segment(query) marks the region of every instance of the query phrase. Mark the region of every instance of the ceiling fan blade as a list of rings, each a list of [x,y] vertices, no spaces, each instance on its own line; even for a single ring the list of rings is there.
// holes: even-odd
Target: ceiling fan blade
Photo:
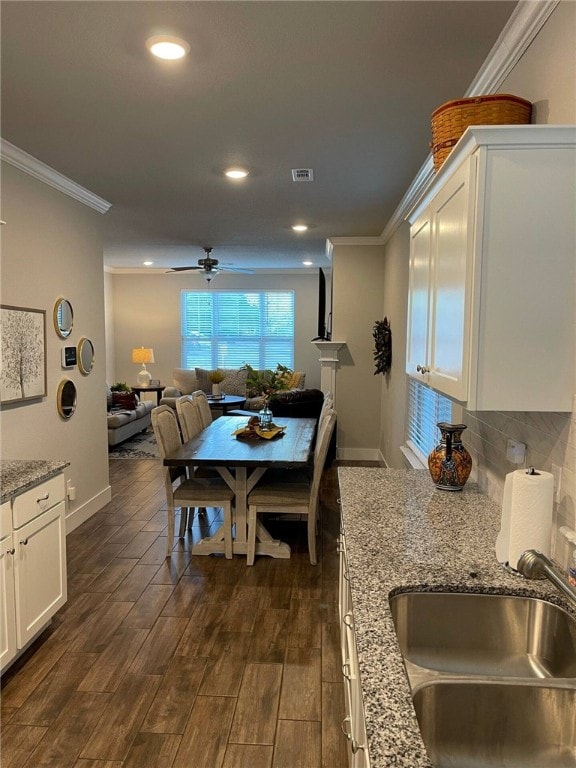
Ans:
[[[172,272],[187,271],[192,270],[202,270],[203,268],[204,267],[194,266],[187,266],[183,267],[174,267],[167,271]]]
[[[227,271],[239,273],[250,274],[254,274],[254,270],[250,269],[239,268],[233,267],[222,266],[219,268],[223,271]]]

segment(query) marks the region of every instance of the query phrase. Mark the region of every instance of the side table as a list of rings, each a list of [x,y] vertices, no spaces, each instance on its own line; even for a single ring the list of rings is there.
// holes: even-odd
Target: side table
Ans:
[[[131,390],[139,395],[146,392],[154,392],[156,395],[156,404],[159,405],[162,393],[165,388],[164,386],[148,386],[144,387],[131,385]]]

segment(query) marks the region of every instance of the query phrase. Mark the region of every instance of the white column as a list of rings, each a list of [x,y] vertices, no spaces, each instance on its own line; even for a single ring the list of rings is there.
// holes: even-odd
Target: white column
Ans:
[[[323,393],[331,392],[335,398],[336,380],[336,367],[339,361],[338,352],[347,342],[329,341],[315,341],[313,342],[320,352],[321,376],[320,387]]]

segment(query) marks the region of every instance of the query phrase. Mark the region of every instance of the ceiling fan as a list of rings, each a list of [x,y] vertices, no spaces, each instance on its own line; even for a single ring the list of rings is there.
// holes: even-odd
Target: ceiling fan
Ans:
[[[211,247],[203,247],[206,257],[198,260],[198,266],[188,266],[171,268],[168,272],[197,271],[201,271],[205,279],[208,283],[221,271],[226,271],[239,273],[252,274],[254,271],[250,269],[237,268],[226,264],[220,265],[218,259],[213,259],[210,255],[212,251]]]

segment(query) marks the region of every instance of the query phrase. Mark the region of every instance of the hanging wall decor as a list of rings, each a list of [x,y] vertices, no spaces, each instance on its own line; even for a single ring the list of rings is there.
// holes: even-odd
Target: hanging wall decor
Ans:
[[[374,356],[376,369],[373,375],[380,374],[386,374],[390,372],[392,361],[392,340],[391,327],[386,316],[383,321],[376,321],[373,331],[373,335],[375,342],[375,347]]]
[[[0,402],[5,403],[13,403],[38,399],[47,395],[45,320],[46,311],[42,310],[2,305],[0,312],[1,359],[0,382]]]

